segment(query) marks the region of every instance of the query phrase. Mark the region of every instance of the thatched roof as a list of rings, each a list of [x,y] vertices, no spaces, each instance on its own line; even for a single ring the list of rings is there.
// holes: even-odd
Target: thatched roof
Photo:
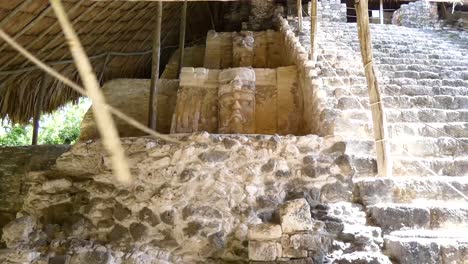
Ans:
[[[103,81],[115,78],[126,77],[134,78],[149,77],[151,61],[151,48],[157,2],[66,0],[62,1],[93,65],[98,77],[102,77]],[[9,0],[0,2],[0,27],[36,56],[75,81],[79,82],[77,71],[72,62],[68,47],[48,0]],[[43,73],[5,43],[0,40],[0,118],[7,118],[16,123],[26,123],[31,120],[37,102]],[[192,2],[188,3],[187,43],[203,37],[212,26],[211,13],[207,2]],[[177,46],[178,40],[181,2],[164,2],[162,30],[162,50]],[[76,100],[80,95],[58,82],[54,82],[47,90],[42,106],[43,112],[51,112],[71,100]]]

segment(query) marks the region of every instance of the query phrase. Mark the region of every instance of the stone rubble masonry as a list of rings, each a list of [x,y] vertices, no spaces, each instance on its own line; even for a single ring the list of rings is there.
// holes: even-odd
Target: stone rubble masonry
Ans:
[[[408,27],[419,28],[429,28],[440,27],[440,23],[438,15],[437,3],[420,0],[421,1],[411,2],[409,4],[405,4],[401,5],[400,9],[396,10],[393,15],[392,20],[392,24]]]
[[[318,21],[320,21],[324,23],[333,22],[344,22],[344,24],[347,20],[347,10],[346,3],[341,3],[341,0],[322,0],[317,3],[317,16]],[[310,2],[309,4],[309,11],[310,9]]]
[[[317,76],[317,72],[313,63],[309,58],[309,51],[306,50],[295,35],[294,30],[289,25],[288,21],[280,16],[277,16],[277,26],[283,38],[283,43],[285,52],[284,57],[286,63],[296,65],[298,72],[297,76],[298,88],[299,91],[302,95],[303,100],[299,103],[304,107],[303,116],[303,121],[299,130],[303,133],[312,133],[322,135],[326,135],[330,126],[321,122],[321,115],[324,105],[323,99],[324,94],[317,89],[318,85],[316,78]]]
[[[250,261],[272,261],[281,260],[286,261],[291,258],[296,259],[305,259],[327,247],[321,235],[324,226],[322,222],[315,223],[312,219],[308,202],[303,198],[288,201],[281,205],[279,211],[281,225],[269,224],[258,224],[249,227],[249,257]],[[280,245],[276,249],[274,245]]]
[[[61,155],[52,169],[28,174],[29,188],[17,220],[8,226],[4,238],[8,242],[9,250],[0,252],[0,263],[7,263],[12,259],[35,259],[39,249],[48,249],[39,256],[46,261],[55,258],[70,259],[71,263],[100,263],[95,259],[105,259],[112,263],[152,263],[206,263],[211,258],[215,263],[243,261],[248,260],[248,237],[259,239],[275,239],[275,243],[264,246],[271,256],[282,256],[280,239],[284,236],[279,224],[265,227],[272,232],[265,236],[261,228],[255,232],[249,231],[250,225],[275,222],[277,211],[287,198],[305,195],[327,203],[342,200],[350,201],[352,190],[351,176],[336,169],[335,160],[340,161],[344,153],[340,139],[332,137],[322,138],[312,135],[299,137],[293,136],[276,136],[210,135],[206,133],[197,133],[190,135],[173,136],[181,140],[181,144],[169,144],[147,137],[121,139],[135,180],[129,187],[116,182],[111,172],[110,160],[100,141],[89,141],[75,144],[68,152]],[[32,230],[21,223],[22,216],[28,216],[37,223]]]
[[[281,38],[279,33],[272,30],[254,32],[250,31],[232,32],[216,32],[212,30],[207,33],[206,48],[209,52],[205,52],[204,67],[208,69],[225,69],[233,67],[245,67],[250,66],[254,68],[276,68],[282,66],[287,66],[291,65],[282,59],[282,52],[284,52],[281,46]],[[248,63],[240,59],[248,59]]]
[[[31,171],[39,171],[48,169],[55,161],[57,157],[69,149],[68,145],[41,146],[13,147],[0,147],[0,234],[1,237],[1,228],[14,219],[17,212],[21,210],[24,198],[27,194],[29,186],[27,179],[27,173]],[[54,187],[50,186],[49,189]]]

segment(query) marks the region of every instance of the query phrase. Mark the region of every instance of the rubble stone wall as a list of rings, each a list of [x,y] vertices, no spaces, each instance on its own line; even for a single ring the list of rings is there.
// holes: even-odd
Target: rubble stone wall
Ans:
[[[341,3],[341,1],[339,0],[323,0],[319,2],[318,1],[317,10],[318,20],[325,22],[323,23],[332,22],[346,22],[347,20],[347,16],[346,3]]]
[[[111,172],[110,161],[100,142],[78,143],[68,152],[59,157],[54,171],[35,172],[28,175],[31,187],[20,214],[24,216],[5,227],[3,239],[10,249],[17,249],[14,256],[8,253],[0,254],[0,262],[15,259],[29,258],[41,254],[46,259],[53,256],[72,259],[71,263],[105,263],[101,262],[90,262],[90,258],[107,258],[126,260],[122,263],[140,263],[137,258],[144,256],[160,263],[214,263],[230,261],[247,261],[247,234],[249,225],[265,222],[278,223],[278,208],[285,200],[305,197],[308,201],[326,202],[352,201],[351,179],[354,171],[346,155],[346,144],[335,138],[321,138],[313,135],[301,137],[257,136],[224,136],[201,133],[190,136],[182,136],[180,145],[163,143],[149,138],[130,138],[122,139],[134,178],[132,184],[128,186],[117,183]]]
[[[26,180],[26,175],[28,171],[44,170],[53,164],[57,157],[69,149],[68,145],[55,145],[47,146],[12,147],[0,147],[0,236],[1,234],[1,228],[7,223],[15,218],[17,212],[21,209],[24,198],[27,193],[29,183]]]
[[[401,5],[400,9],[394,12],[392,20],[392,24],[409,27],[418,28],[433,28],[439,25],[438,13],[437,8],[437,3],[430,2],[424,1],[418,1],[416,2],[412,2],[408,4]]]
[[[303,100],[301,103],[303,106],[303,120],[302,127],[300,128],[303,133],[311,133],[321,135],[325,135],[330,134],[325,129],[329,126],[324,126],[323,122],[326,122],[321,118],[325,96],[318,88],[317,79],[317,74],[313,62],[307,58],[309,58],[309,53],[300,42],[299,38],[295,36],[293,29],[289,25],[287,20],[281,17],[277,18],[279,30],[282,36],[285,49],[284,50],[284,60],[289,63],[296,65],[298,74],[297,79],[299,89],[302,95]]]

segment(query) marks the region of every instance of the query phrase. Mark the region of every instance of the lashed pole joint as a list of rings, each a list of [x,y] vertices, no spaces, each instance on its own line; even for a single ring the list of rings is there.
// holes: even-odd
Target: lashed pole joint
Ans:
[[[379,88],[373,65],[373,58],[371,40],[369,25],[368,6],[367,0],[356,0],[355,4],[357,16],[357,22],[361,53],[365,73],[368,86],[369,98],[370,106],[372,114],[373,126],[377,158],[378,175],[382,176],[391,176],[392,172],[392,164],[390,158],[387,137],[386,122]]]
[[[156,18],[156,25],[154,35],[153,43],[152,64],[152,70],[150,88],[149,112],[148,117],[149,119],[148,124],[151,129],[156,130],[157,118],[157,99],[158,89],[157,85],[159,78],[160,63],[161,45],[161,32],[162,16],[163,6],[162,2],[158,2]]]

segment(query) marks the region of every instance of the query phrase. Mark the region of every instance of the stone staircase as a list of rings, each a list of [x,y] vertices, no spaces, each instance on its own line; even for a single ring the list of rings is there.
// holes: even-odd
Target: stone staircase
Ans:
[[[384,237],[384,252],[396,263],[468,263],[468,143],[468,33],[424,30],[386,25],[371,25],[371,29],[375,66],[382,93],[391,144],[391,152],[394,164],[393,169],[394,178],[376,178],[375,158],[371,114],[369,108],[367,88],[360,55],[356,24],[326,23],[319,25],[318,34],[317,89],[314,93],[322,94],[323,105],[322,114],[324,119],[334,118],[333,134],[341,136],[347,140],[346,152],[353,160],[356,168],[355,185],[355,200],[366,208],[369,224],[381,227]],[[300,42],[309,50],[309,34],[299,35]],[[308,31],[309,25],[306,20],[304,30]]]

